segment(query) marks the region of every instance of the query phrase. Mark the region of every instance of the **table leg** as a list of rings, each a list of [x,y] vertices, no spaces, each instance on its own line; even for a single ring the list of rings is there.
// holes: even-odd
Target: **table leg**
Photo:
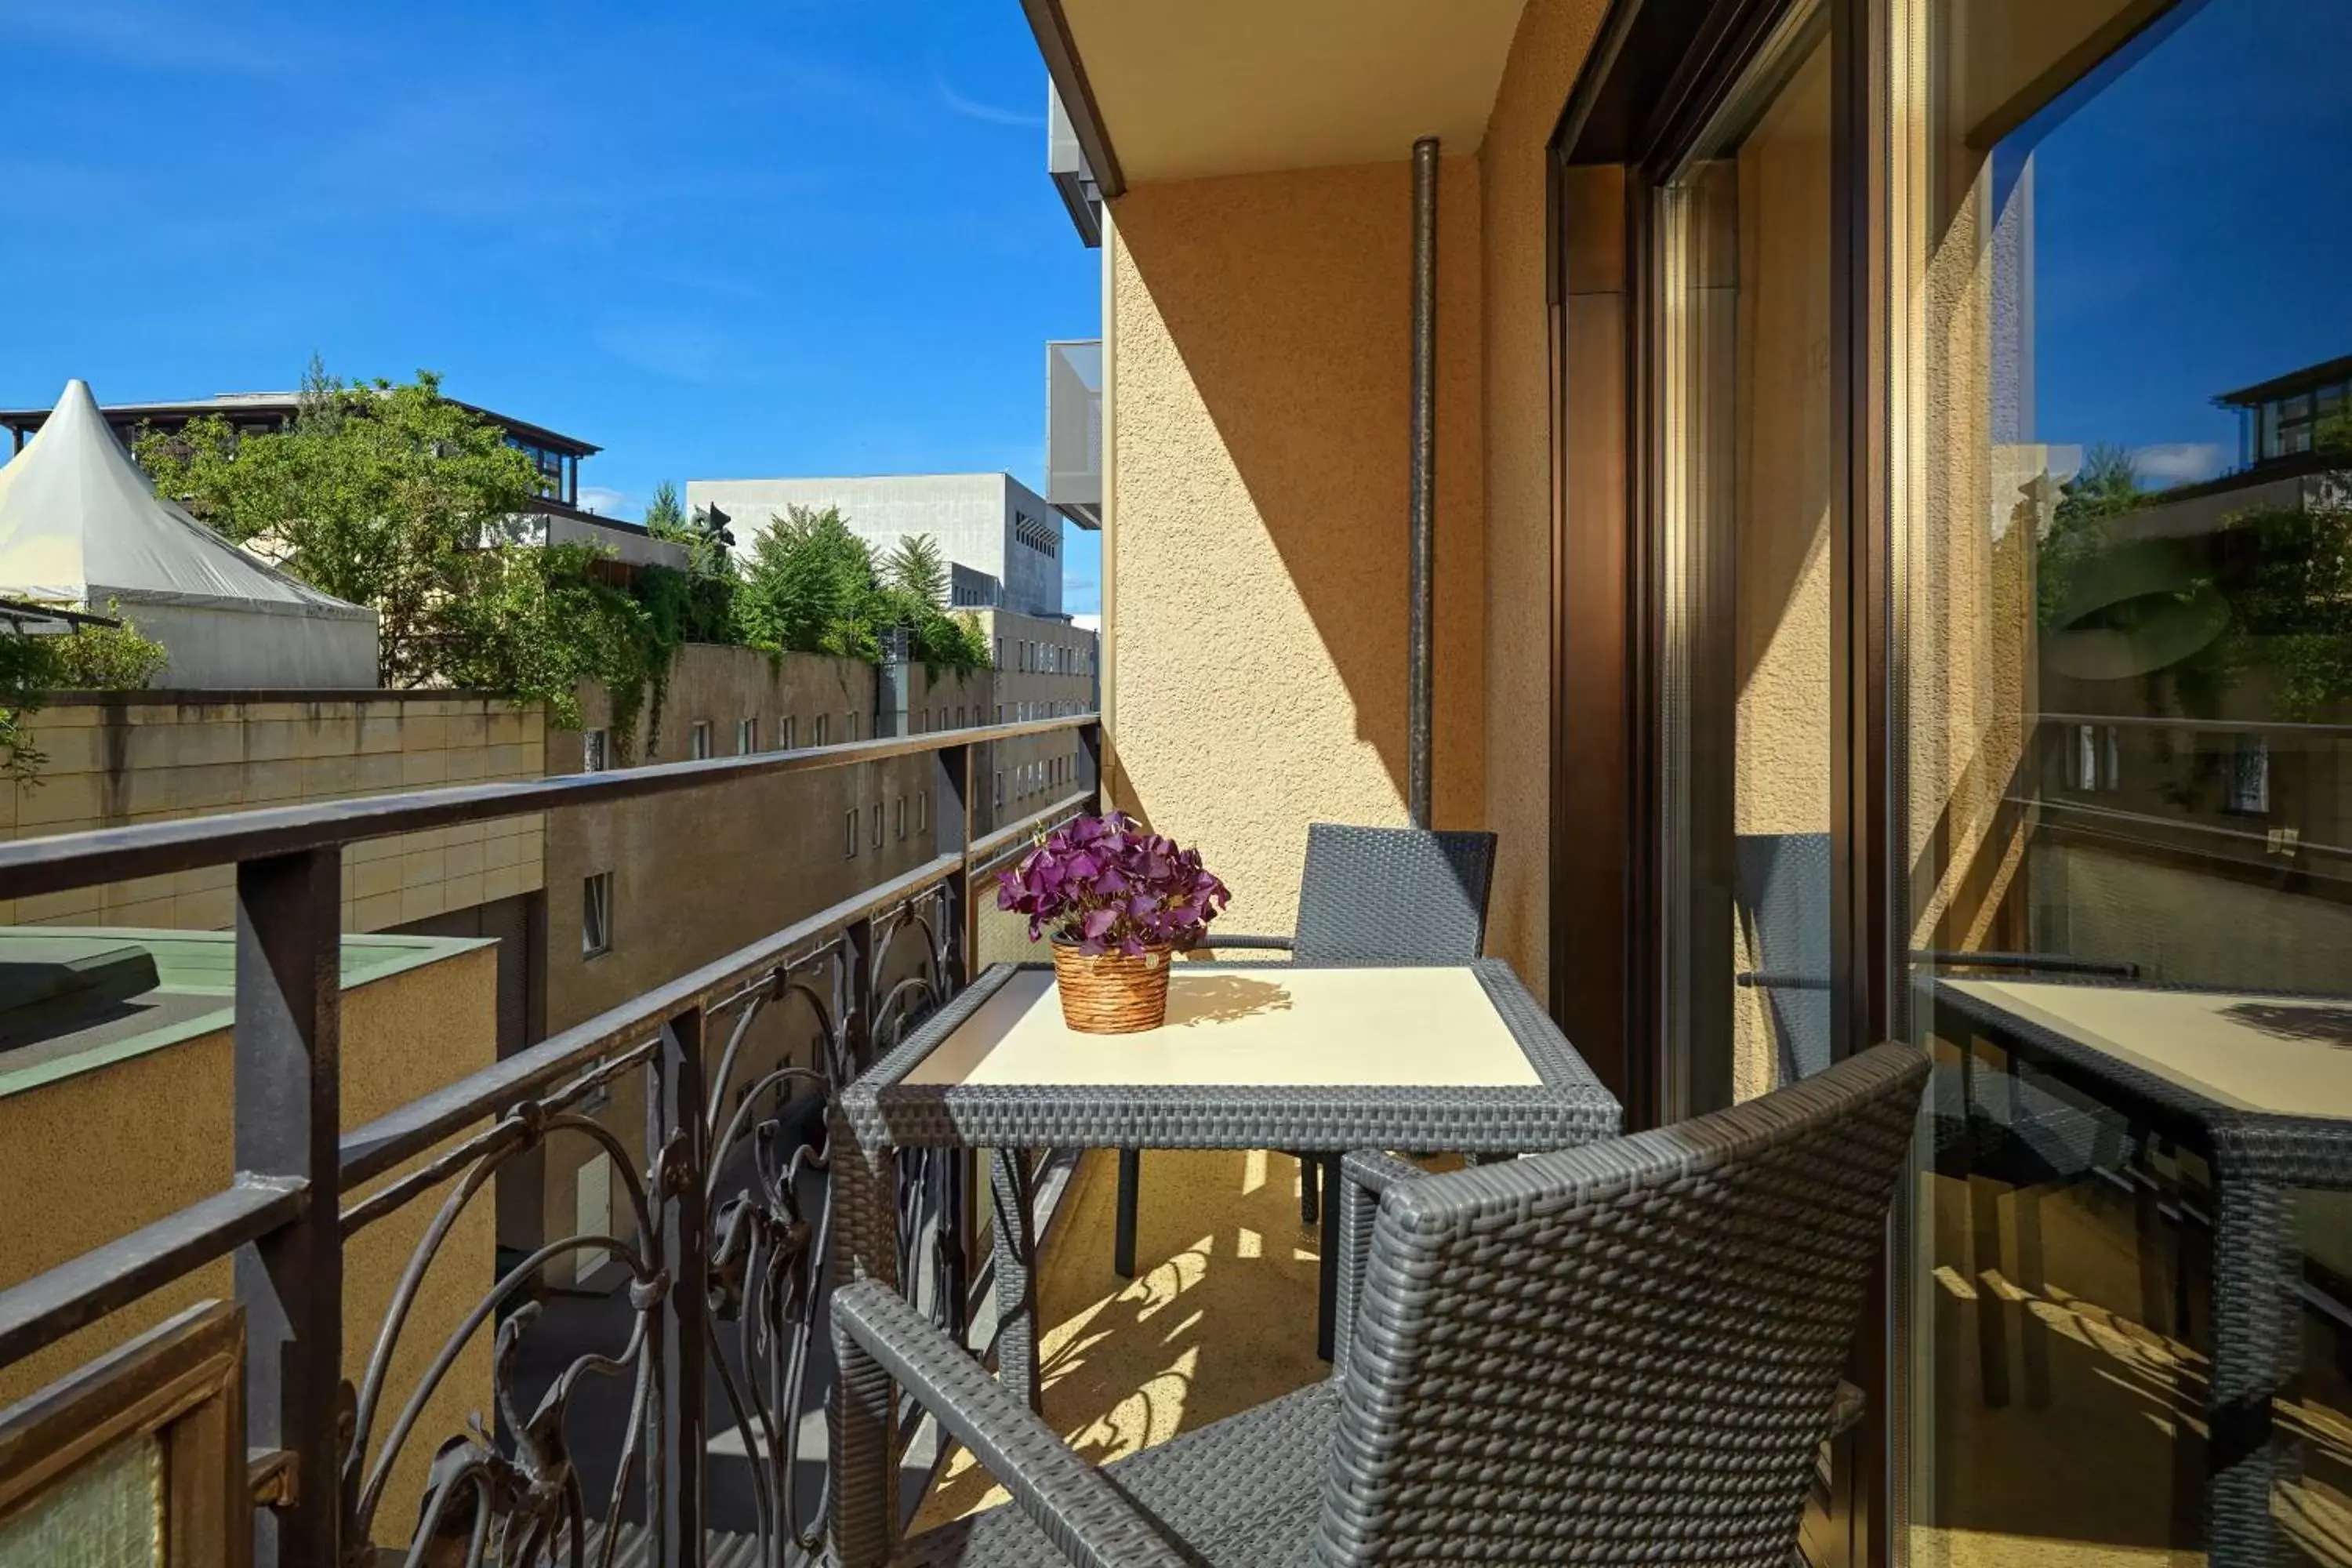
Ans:
[[[1122,1279],[1132,1279],[1136,1274],[1136,1241],[1139,1177],[1140,1150],[1121,1148],[1118,1156],[1118,1178],[1114,1255],[1115,1272]]]
[[[895,1387],[886,1375],[858,1381],[835,1377],[828,1436],[831,1481],[827,1521],[831,1562],[844,1568],[877,1568],[890,1556],[898,1513]],[[861,1151],[836,1105],[829,1116],[830,1148],[835,1152],[829,1169],[829,1273],[836,1283],[873,1279],[897,1289],[895,1162],[889,1152]]]
[[[1340,1157],[1333,1154],[1302,1156],[1303,1166],[1319,1165],[1323,1202],[1320,1207],[1321,1237],[1318,1279],[1317,1345],[1318,1357],[1328,1363],[1334,1354],[1340,1237]]]
[[[992,1183],[994,1200],[994,1294],[998,1310],[997,1358],[999,1381],[1035,1411],[1041,1399],[1036,1345],[1037,1331],[1034,1273],[1036,1255],[1034,1226],[1034,1181],[1030,1155],[1026,1150],[999,1149],[992,1155]]]
[[[2285,1303],[2293,1299],[2284,1252],[2284,1194],[2274,1180],[2230,1172],[2231,1155],[2219,1152],[2214,1173],[2215,1232],[2213,1339],[2207,1511],[2209,1561],[2214,1568],[2266,1568],[2279,1557],[2271,1514],[2271,1498],[2280,1462],[2273,1447],[2273,1402],[2292,1342]]]

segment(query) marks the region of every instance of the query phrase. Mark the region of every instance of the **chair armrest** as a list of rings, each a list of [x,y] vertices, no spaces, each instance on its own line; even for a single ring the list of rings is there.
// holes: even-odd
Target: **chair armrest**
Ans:
[[[1236,933],[1228,934],[1211,931],[1202,937],[1199,945],[1213,949],[1290,951],[1294,949],[1294,938],[1289,935]]]
[[[1076,1456],[1052,1429],[959,1346],[888,1288],[871,1279],[837,1289],[831,1298],[834,1337],[843,1386],[870,1390],[877,1373],[894,1381],[1006,1488],[1013,1501],[1070,1562],[1084,1568],[1183,1568],[1185,1560],[1098,1470]]]
[[[1325,1201],[1339,1205],[1338,1257],[1325,1265],[1338,1268],[1332,1363],[1335,1371],[1345,1372],[1381,1197],[1393,1184],[1429,1174],[1422,1168],[1383,1152],[1356,1151],[1342,1158],[1339,1193],[1325,1194]]]

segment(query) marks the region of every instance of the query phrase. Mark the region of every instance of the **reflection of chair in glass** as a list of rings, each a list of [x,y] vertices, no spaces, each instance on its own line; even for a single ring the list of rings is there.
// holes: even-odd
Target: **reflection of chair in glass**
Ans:
[[[1831,847],[1828,834],[1740,835],[1735,841],[1736,904],[1744,937],[1758,968],[1736,976],[1738,984],[1763,991],[1773,1031],[1779,1084],[1790,1083],[1827,1066],[1831,1059]]]
[[[1286,951],[1294,963],[1324,966],[1466,963],[1482,953],[1496,838],[1489,832],[1383,828],[1314,823],[1309,827],[1295,932],[1289,936],[1212,933],[1207,944],[1215,950]],[[1120,1277],[1132,1279],[1140,1152],[1121,1151],[1114,1263]],[[1318,1162],[1302,1157],[1302,1221],[1315,1224],[1319,1213]]]
[[[884,1488],[835,1490],[837,1541],[849,1568],[1087,1563],[1142,1565],[1390,1562],[1778,1563],[1790,1561],[1911,1136],[1927,1064],[1909,1047],[1878,1047],[1760,1100],[1641,1135],[1438,1176],[1377,1152],[1347,1157],[1339,1251],[1341,1341],[1333,1378],[1098,1469],[888,1287],[868,1280],[833,1296],[845,1448],[887,1445],[894,1381],[1004,1485],[1013,1501],[893,1547]]]

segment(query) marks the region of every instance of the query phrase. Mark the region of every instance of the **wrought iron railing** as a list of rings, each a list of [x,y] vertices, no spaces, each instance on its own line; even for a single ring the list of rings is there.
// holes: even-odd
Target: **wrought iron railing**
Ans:
[[[265,1567],[372,1562],[374,1538],[406,1537],[406,1563],[609,1563],[641,1530],[656,1563],[703,1563],[709,1409],[722,1410],[745,1455],[756,1561],[780,1568],[814,1555],[823,1530],[822,1453],[803,1454],[803,1427],[824,1417],[827,1120],[793,1108],[831,1094],[970,976],[978,945],[975,878],[1020,850],[1035,829],[1093,805],[1099,777],[1099,729],[1089,716],[808,750],[256,811],[0,845],[0,898],[236,863],[235,1045],[236,1179],[228,1188],[0,1294],[0,1366],[7,1365],[231,1253],[247,1333],[246,1419],[257,1489],[257,1561]],[[392,835],[910,756],[929,756],[937,854],[929,861],[346,1133],[340,1131],[340,861],[345,845]],[[570,1234],[516,1258],[445,1337],[422,1379],[395,1386],[394,1350],[416,1325],[421,1280],[457,1224],[511,1162],[557,1138],[583,1140],[612,1159],[633,1234]],[[899,1168],[909,1295],[953,1330],[965,1329],[966,1170],[908,1155]],[[551,1262],[605,1258],[626,1268],[625,1317],[606,1342],[569,1356],[533,1397],[519,1369],[542,1311],[527,1289]],[[354,1234],[438,1194],[437,1207],[388,1303],[358,1385],[344,1383],[343,1248]],[[1020,820],[978,831],[975,752],[1057,732],[1082,742],[1081,789]],[[426,1405],[476,1334],[493,1333],[493,1405],[469,1431],[425,1431]],[[593,1489],[567,1415],[583,1384],[624,1379],[628,1408]],[[745,1044],[764,1012],[804,1008],[822,1045],[818,1061],[748,1075]],[[589,1112],[595,1097],[630,1072],[646,1075],[646,1133],[637,1149]],[[388,1495],[395,1460],[428,1443],[436,1450],[423,1500]]]

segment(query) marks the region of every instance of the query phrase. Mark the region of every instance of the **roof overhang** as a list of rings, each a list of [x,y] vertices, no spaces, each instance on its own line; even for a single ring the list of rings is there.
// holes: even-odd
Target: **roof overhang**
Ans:
[[[1437,135],[1450,152],[1472,152],[1481,141],[1526,0],[1191,0],[1183,5],[1139,5],[1131,0],[1022,0],[1087,163],[1106,196],[1116,196],[1134,183],[1403,160],[1418,137]]]

